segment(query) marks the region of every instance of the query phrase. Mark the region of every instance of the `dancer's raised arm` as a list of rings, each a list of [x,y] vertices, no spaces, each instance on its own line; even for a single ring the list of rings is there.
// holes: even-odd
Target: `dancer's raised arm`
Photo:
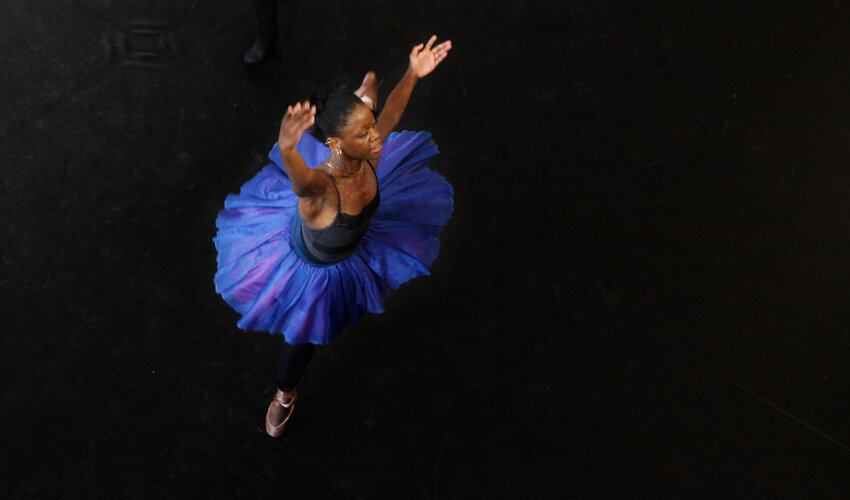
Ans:
[[[293,192],[299,197],[313,197],[323,194],[326,189],[326,179],[319,173],[307,166],[304,160],[296,150],[296,146],[303,133],[311,127],[315,121],[316,109],[308,101],[288,107],[281,124],[278,141],[282,163],[287,174],[292,184]]]
[[[378,119],[376,127],[380,135],[380,142],[383,143],[399,122],[408,102],[412,91],[417,81],[432,72],[440,62],[445,59],[452,46],[450,39],[436,46],[432,46],[437,38],[434,34],[426,44],[420,44],[414,47],[409,55],[409,67],[403,77],[390,94]]]

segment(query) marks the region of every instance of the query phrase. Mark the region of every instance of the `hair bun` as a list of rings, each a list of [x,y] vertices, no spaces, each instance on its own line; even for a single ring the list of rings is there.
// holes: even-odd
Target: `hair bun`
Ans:
[[[328,92],[324,91],[316,91],[311,95],[309,99],[311,104],[313,104],[316,108],[316,115],[319,115],[325,107],[329,94]]]
[[[308,132],[320,142],[325,142],[330,136],[339,136],[342,128],[346,125],[349,115],[357,105],[362,105],[362,101],[355,94],[348,92],[328,92],[320,91],[312,94],[310,98],[311,103],[316,106],[315,122]]]

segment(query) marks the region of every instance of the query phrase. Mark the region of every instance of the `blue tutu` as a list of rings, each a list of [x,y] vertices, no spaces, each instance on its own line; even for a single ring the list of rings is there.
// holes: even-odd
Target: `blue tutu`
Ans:
[[[439,232],[449,219],[453,209],[453,191],[451,185],[439,174],[427,168],[428,161],[439,152],[428,132],[391,133],[385,142],[376,172],[381,196],[381,204],[354,253],[341,262],[327,266],[316,266],[301,259],[291,247],[290,227],[298,202],[281,162],[278,144],[268,154],[273,162],[243,185],[238,195],[229,195],[216,221],[218,231],[214,241],[218,253],[215,289],[241,317],[237,324],[242,329],[284,334],[287,343],[330,343],[346,325],[355,323],[366,312],[383,313],[383,296],[409,279],[429,273],[429,268],[439,252]],[[308,166],[315,166],[328,158],[329,148],[305,133],[296,147]]]

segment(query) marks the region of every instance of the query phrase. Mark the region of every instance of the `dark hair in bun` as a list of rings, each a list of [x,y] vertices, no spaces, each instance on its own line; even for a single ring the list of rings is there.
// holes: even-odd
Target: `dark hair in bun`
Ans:
[[[362,100],[351,92],[315,92],[310,98],[310,103],[316,106],[315,124],[307,131],[323,144],[329,137],[340,135],[340,129],[345,126],[349,115]]]

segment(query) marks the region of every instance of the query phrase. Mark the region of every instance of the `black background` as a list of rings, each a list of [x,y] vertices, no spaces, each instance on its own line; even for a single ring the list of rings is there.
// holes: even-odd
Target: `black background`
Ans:
[[[850,212],[850,5],[844,0],[747,2],[715,1],[281,2],[279,53],[259,68],[247,71],[240,59],[253,37],[252,2],[212,0],[7,0],[0,3],[0,356],[0,492],[13,498],[50,497],[505,498],[686,497],[838,497],[850,489],[848,253]],[[272,440],[262,430],[281,338],[235,328],[237,316],[213,291],[215,220],[225,198],[266,164],[284,108],[319,87],[355,89],[366,70],[377,71],[381,102],[406,68],[408,50],[434,33],[454,41],[448,60],[418,85],[399,128],[431,131],[442,152],[430,164],[455,187],[455,210],[431,275],[406,284],[387,299],[387,314],[367,317],[317,354],[302,382],[298,408],[283,438]]]

